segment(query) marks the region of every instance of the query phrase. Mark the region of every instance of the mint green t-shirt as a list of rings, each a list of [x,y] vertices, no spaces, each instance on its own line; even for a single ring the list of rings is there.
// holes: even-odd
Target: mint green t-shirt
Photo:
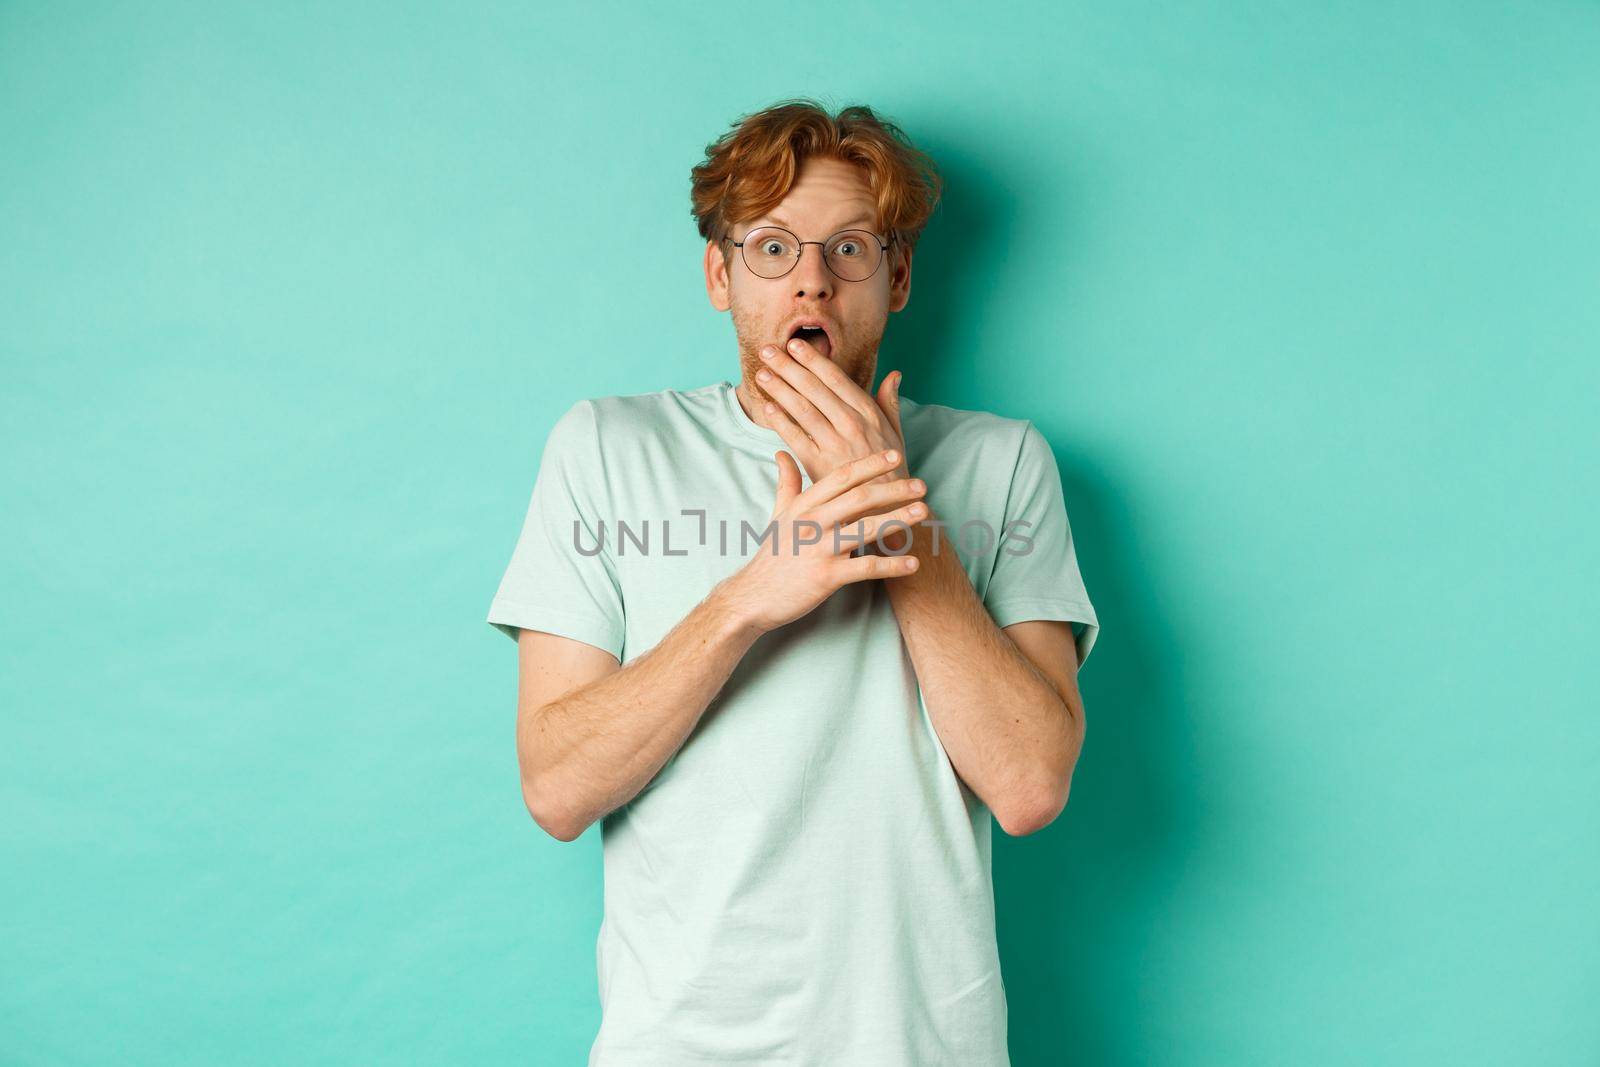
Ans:
[[[678,751],[640,793],[603,820],[604,907],[596,955],[602,1016],[590,1067],[692,1067],[715,1064],[911,1067],[1007,1065],[1007,1007],[996,943],[991,867],[992,813],[957,777],[929,717],[883,579],[845,585],[814,611],[756,641]],[[577,401],[548,435],[521,535],[490,607],[488,621],[513,638],[521,627],[565,636],[608,651],[625,664],[651,648],[723,579],[772,543],[756,540],[771,520],[782,437],[748,418],[728,380],[704,387]],[[1032,422],[901,399],[909,463],[943,529],[943,551],[955,550],[996,625],[1049,618],[1073,622],[1080,664],[1094,645],[1099,624],[1079,572],[1055,459]]]

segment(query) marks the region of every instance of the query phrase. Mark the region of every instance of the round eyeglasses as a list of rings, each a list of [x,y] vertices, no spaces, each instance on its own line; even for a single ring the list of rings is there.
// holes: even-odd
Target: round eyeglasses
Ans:
[[[893,237],[886,243],[869,231],[858,229],[842,230],[824,241],[802,241],[793,233],[781,227],[763,226],[750,230],[741,241],[727,240],[740,249],[744,261],[753,274],[766,279],[777,279],[789,273],[800,260],[804,244],[822,245],[824,260],[830,271],[844,281],[864,281],[876,272]]]

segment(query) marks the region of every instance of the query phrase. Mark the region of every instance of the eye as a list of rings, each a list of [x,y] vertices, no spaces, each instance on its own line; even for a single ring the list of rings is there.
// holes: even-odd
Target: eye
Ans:
[[[780,240],[774,238],[770,238],[762,243],[761,250],[764,254],[775,256],[782,255],[786,250],[784,243]]]

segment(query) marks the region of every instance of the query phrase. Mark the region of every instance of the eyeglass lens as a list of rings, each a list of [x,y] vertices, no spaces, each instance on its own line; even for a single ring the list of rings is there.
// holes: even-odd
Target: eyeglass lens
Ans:
[[[798,261],[802,246],[794,234],[779,227],[762,227],[751,231],[744,239],[742,250],[746,264],[753,273],[764,278],[777,278],[789,272]],[[878,267],[882,250],[876,237],[867,230],[847,230],[831,236],[823,249],[828,266],[839,277],[846,280],[864,280],[872,275]]]

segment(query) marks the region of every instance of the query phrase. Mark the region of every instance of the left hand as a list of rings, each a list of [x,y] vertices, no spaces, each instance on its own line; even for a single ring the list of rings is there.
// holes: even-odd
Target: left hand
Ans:
[[[768,378],[757,375],[758,384],[778,403],[764,413],[814,483],[844,463],[893,447],[901,452],[901,465],[873,481],[888,481],[910,477],[899,411],[899,371],[888,374],[880,385],[877,398],[870,396],[836,365],[804,340],[794,339],[787,350],[774,346],[764,346],[776,353],[765,361]]]

